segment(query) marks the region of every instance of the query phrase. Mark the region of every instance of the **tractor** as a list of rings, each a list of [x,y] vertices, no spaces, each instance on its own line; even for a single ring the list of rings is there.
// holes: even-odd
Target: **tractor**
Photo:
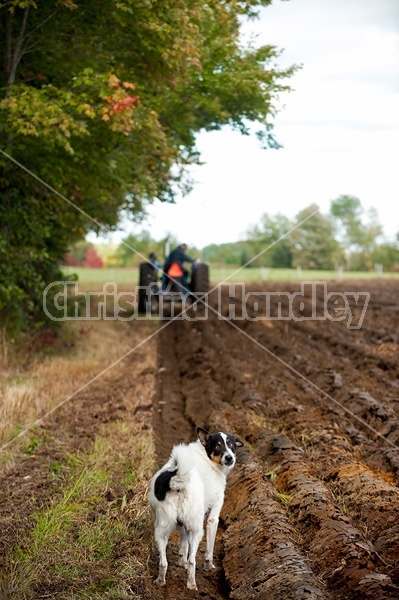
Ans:
[[[139,313],[156,312],[159,303],[171,303],[182,302],[188,300],[192,302],[204,297],[209,292],[209,269],[208,265],[197,260],[192,263],[191,273],[188,281],[185,280],[183,271],[177,263],[172,263],[169,268],[167,273],[163,273],[161,277],[158,276],[158,268],[153,262],[144,262],[140,264],[139,271],[138,308]]]

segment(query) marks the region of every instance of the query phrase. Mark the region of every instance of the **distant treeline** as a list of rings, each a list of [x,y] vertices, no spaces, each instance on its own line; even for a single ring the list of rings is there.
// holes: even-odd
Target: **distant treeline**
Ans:
[[[71,247],[69,252],[65,256],[63,262],[69,266],[79,266],[95,268],[108,267],[119,267],[123,268],[136,267],[142,262],[149,258],[149,255],[154,253],[158,262],[163,263],[165,256],[165,248],[169,247],[170,250],[182,243],[171,236],[161,240],[156,240],[152,238],[148,231],[144,230],[136,234],[130,234],[119,244],[112,243],[104,244],[92,244],[86,240],[82,240]],[[201,257],[202,254],[200,250],[191,246],[189,254],[194,258]]]
[[[292,220],[281,214],[274,215],[264,214],[258,223],[248,231],[246,240],[230,244],[213,244],[203,249],[204,260],[214,263],[236,264],[250,267],[295,268],[299,266],[305,269],[325,269],[329,270],[341,267],[348,270],[359,271],[374,270],[375,265],[381,265],[384,270],[399,270],[399,233],[395,241],[390,241],[385,238],[375,210],[364,211],[360,200],[352,196],[341,196],[332,202],[329,213],[322,214],[317,205],[313,204],[299,212]]]
[[[295,268],[299,266],[305,269],[335,269],[341,267],[347,270],[365,271],[374,270],[376,265],[381,265],[384,270],[399,270],[399,232],[395,241],[388,241],[385,237],[375,209],[366,211],[358,198],[345,195],[333,200],[328,214],[322,214],[317,205],[313,204],[300,211],[293,220],[281,214],[272,216],[266,213],[262,217],[259,222],[248,230],[245,240],[229,243],[207,245],[201,250],[191,247],[188,252],[194,257],[200,256],[204,260],[211,263],[239,265],[248,267]],[[127,236],[121,244],[96,246],[97,251],[106,266],[125,267],[137,266],[151,252],[155,252],[161,263],[164,256],[165,241],[169,242],[171,249],[179,243],[176,239],[155,241],[146,230],[141,233]],[[87,265],[88,242],[82,242],[71,249],[70,258],[76,262],[70,264]],[[91,250],[90,255],[95,256]]]

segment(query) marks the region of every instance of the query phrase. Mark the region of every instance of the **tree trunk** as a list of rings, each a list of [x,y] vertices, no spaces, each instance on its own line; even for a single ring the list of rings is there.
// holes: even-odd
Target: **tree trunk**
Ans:
[[[23,55],[23,45],[30,8],[29,6],[24,9],[21,27],[18,36],[14,50],[12,47],[12,16],[8,11],[6,14],[6,41],[5,64],[7,82],[6,87],[5,96],[8,97],[10,93],[11,87],[14,84],[18,65]]]

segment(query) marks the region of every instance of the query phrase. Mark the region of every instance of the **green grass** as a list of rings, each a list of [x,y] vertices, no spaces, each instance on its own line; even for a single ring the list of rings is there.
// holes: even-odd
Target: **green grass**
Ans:
[[[0,584],[0,595],[11,600],[23,598],[38,597],[42,589],[62,600],[79,600],[140,598],[129,590],[146,576],[146,558],[149,554],[151,530],[148,522],[147,489],[150,475],[154,470],[154,451],[150,431],[142,431],[131,423],[115,422],[104,427],[102,434],[98,435],[89,453],[64,456],[64,465],[55,462],[50,469],[58,472],[62,468],[65,474],[60,483],[60,493],[52,499],[51,504],[35,515],[30,535],[25,535],[5,560],[6,571],[4,579]]]
[[[280,502],[288,509],[293,500],[293,497],[287,494],[280,493],[276,491],[274,492],[276,499]]]
[[[283,269],[259,268],[241,268],[237,266],[230,265],[214,267],[210,266],[210,278],[213,285],[223,281],[254,283],[258,283],[270,281],[277,282],[309,280],[356,279],[393,278],[399,278],[399,273],[386,273],[377,276],[375,272],[359,272],[345,271],[340,276],[337,271],[309,270]],[[138,268],[110,268],[96,269],[77,267],[63,267],[63,272],[69,276],[76,273],[80,285],[84,287],[92,287],[101,288],[104,283],[111,282],[133,290],[138,283]]]
[[[271,482],[271,483],[275,483],[277,479],[277,475],[280,468],[281,467],[277,466],[265,473],[264,474],[265,477],[268,477]]]
[[[114,282],[119,285],[128,286],[133,289],[138,283],[138,268],[106,268],[98,269],[94,268],[72,267],[62,267],[62,271],[69,277],[74,274],[77,275],[79,283],[83,286],[101,286],[107,282]]]
[[[240,267],[225,265],[227,266],[214,268],[210,267],[210,276],[212,282],[219,282],[224,281],[254,283],[273,281],[277,282],[319,280],[344,279],[373,279],[379,277],[388,278],[399,277],[399,273],[386,273],[377,276],[375,272],[344,271],[341,275],[337,271],[317,270],[277,269],[269,268],[246,268],[240,269]]]

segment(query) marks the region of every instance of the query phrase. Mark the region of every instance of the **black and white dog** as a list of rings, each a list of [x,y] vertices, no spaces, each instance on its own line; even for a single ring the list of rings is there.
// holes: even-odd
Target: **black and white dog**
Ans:
[[[174,447],[168,462],[156,473],[151,482],[149,499],[154,518],[155,528],[155,539],[160,553],[159,573],[155,583],[161,586],[167,585],[165,579],[168,564],[166,556],[166,549],[171,532],[176,529],[180,532],[179,564],[188,570],[187,589],[197,590],[195,575],[197,550],[204,533],[204,520],[207,515],[206,536],[205,570],[213,570],[213,551],[219,516],[223,503],[227,475],[236,463],[236,448],[243,446],[243,442],[233,436],[222,432],[211,434],[201,427],[197,427],[198,440],[187,445],[181,444]]]

